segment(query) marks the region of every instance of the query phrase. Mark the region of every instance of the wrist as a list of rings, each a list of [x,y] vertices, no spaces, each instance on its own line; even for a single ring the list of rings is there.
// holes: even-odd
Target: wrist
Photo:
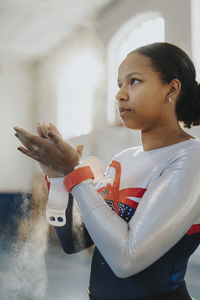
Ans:
[[[63,176],[66,176],[70,173],[74,171],[74,169],[78,168],[80,165],[79,161],[78,163],[73,164],[72,167],[67,170],[63,172]]]
[[[94,179],[94,175],[90,167],[89,166],[85,166],[77,165],[74,170],[65,176],[63,183],[68,192],[69,193],[70,193],[74,186],[78,185],[80,183],[86,183],[90,182]]]
[[[46,173],[44,179],[45,177],[45,179],[48,191],[49,191],[52,183],[62,181],[64,177],[65,176],[61,176],[49,177]]]

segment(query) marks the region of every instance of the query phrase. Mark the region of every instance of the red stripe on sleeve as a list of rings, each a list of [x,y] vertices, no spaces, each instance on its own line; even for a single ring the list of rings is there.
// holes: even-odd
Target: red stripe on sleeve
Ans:
[[[189,235],[197,233],[200,233],[200,224],[195,224],[191,226],[191,227],[186,234]]]

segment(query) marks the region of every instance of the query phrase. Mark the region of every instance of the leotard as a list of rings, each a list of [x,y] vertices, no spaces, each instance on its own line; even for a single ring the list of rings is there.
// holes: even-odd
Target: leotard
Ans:
[[[131,147],[118,154],[114,157],[106,171],[104,180],[95,185],[91,183],[81,183],[73,188],[66,214],[68,222],[63,228],[56,227],[56,231],[64,250],[68,253],[72,253],[95,244],[95,248],[92,261],[89,289],[95,300],[133,300],[156,295],[176,290],[185,283],[184,278],[189,257],[197,248],[200,243],[200,139],[191,139],[173,145],[145,152],[141,146]],[[82,244],[73,230],[74,222],[72,216],[72,196],[75,198],[81,213],[84,223],[81,227]]]

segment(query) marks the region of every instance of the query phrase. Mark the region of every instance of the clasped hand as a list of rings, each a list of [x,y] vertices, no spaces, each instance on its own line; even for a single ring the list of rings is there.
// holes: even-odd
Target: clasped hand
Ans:
[[[78,166],[82,152],[83,146],[79,145],[75,148],[69,143],[64,141],[61,135],[56,127],[51,123],[50,123],[48,127],[45,123],[37,123],[36,128],[38,135],[34,135],[27,131],[21,128],[17,127],[13,128],[16,132],[15,135],[21,142],[25,147],[21,146],[17,149],[24,154],[39,162],[44,172],[50,177],[57,177],[65,175],[72,171],[77,164]]]

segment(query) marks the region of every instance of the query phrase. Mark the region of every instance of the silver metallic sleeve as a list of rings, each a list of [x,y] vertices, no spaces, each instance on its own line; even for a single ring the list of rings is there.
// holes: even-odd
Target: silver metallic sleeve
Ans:
[[[72,193],[76,200],[80,209],[85,224],[94,242],[113,271],[118,277],[125,278],[135,274],[145,269],[153,263],[163,255],[180,240],[200,215],[200,147],[193,148],[184,150],[182,153],[174,157],[173,161],[167,165],[160,176],[150,183],[135,212],[129,223],[127,223],[108,207],[93,185],[89,183],[86,184],[82,183],[76,186],[72,189]]]

